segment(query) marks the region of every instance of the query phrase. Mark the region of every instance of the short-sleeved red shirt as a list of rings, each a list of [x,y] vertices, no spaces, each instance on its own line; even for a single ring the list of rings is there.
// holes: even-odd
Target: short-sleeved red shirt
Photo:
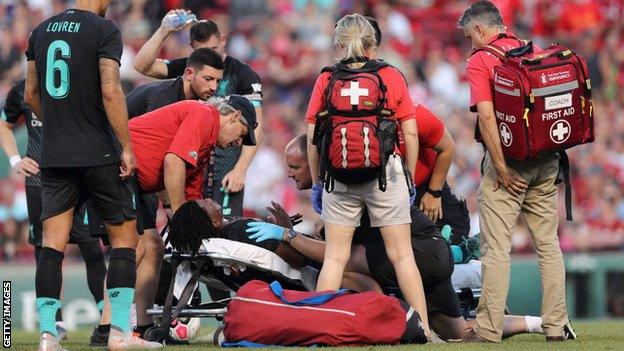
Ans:
[[[437,157],[437,152],[433,149],[440,141],[444,135],[445,127],[443,123],[439,118],[423,105],[417,104],[415,107],[416,115],[416,119],[418,127],[419,153],[416,169],[412,172],[415,186],[419,187],[428,182],[432,174]],[[404,145],[401,139],[401,148],[403,153]]]
[[[186,100],[163,107],[130,120],[129,125],[130,136],[138,167],[137,176],[142,190],[148,193],[153,193],[164,190],[164,160],[167,153],[172,153],[183,159],[186,163],[186,179],[185,194],[187,199],[194,199],[201,198],[204,172],[209,160],[211,150],[216,145],[219,129],[219,113],[215,108],[200,101]]]
[[[469,58],[466,69],[466,73],[470,86],[470,104],[471,110],[476,111],[474,108],[480,102],[489,101],[493,101],[493,85],[492,83],[494,74],[493,69],[500,64],[500,60],[495,56],[489,52],[482,50],[476,52]],[[504,33],[509,37],[498,38],[498,35],[493,37],[488,40],[488,44],[494,43],[506,50],[509,50],[521,46],[520,41],[511,33]],[[536,46],[535,47],[536,52],[541,50]]]
[[[415,118],[415,112],[414,105],[408,91],[408,88],[405,79],[398,69],[390,66],[379,69],[379,75],[388,89],[386,96],[388,103],[388,108],[394,110],[395,116],[399,123],[410,119]],[[317,79],[309,102],[306,114],[306,122],[314,125],[316,114],[321,111],[324,106],[324,93],[329,82],[330,72],[323,72]]]

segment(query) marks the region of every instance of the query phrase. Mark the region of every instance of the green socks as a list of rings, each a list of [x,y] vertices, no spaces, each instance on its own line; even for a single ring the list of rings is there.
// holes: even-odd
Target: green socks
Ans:
[[[111,321],[111,325],[124,333],[130,332],[130,328],[129,324],[130,318],[130,308],[133,301],[134,293],[134,288],[114,288],[112,289],[107,289],[108,295],[110,300],[112,320]]]
[[[40,333],[48,333],[54,336],[54,337],[58,337],[58,335],[55,324],[57,311],[61,308],[61,301],[53,298],[42,297],[36,299],[37,310],[39,315],[39,327]]]

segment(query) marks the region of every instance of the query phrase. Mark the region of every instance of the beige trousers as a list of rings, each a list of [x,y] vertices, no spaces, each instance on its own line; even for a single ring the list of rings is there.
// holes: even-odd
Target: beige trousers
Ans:
[[[479,216],[481,232],[482,292],[477,311],[477,333],[490,341],[500,341],[502,336],[504,310],[509,289],[512,233],[519,214],[523,215],[533,239],[541,274],[542,290],[541,316],[543,320],[542,326],[546,336],[561,336],[568,319],[565,294],[565,268],[557,234],[558,222],[558,189],[554,183],[559,169],[558,160],[554,154],[546,155],[539,159],[524,161],[507,160],[508,167],[526,180],[529,185],[526,193],[517,197],[512,196],[503,187],[493,192],[497,177],[490,156],[486,154],[481,182],[478,190]]]

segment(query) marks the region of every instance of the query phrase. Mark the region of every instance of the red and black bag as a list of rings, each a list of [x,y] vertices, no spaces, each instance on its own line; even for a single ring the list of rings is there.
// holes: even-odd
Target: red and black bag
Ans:
[[[242,286],[229,304],[224,319],[224,336],[228,343],[248,342],[269,345],[300,346],[322,345],[337,346],[376,344],[423,343],[427,342],[418,314],[410,310],[407,315],[398,299],[372,291],[359,293],[349,290],[318,292],[310,292],[283,290],[277,281],[270,284],[257,280],[253,280]]]
[[[532,43],[521,41],[523,45],[515,49],[506,51],[494,42],[482,49],[501,59],[501,65],[494,68],[494,109],[501,139],[501,144],[504,155],[512,159],[521,160],[538,157],[542,154],[565,150],[574,146],[594,141],[594,129],[593,106],[589,74],[585,60],[579,55],[561,45],[555,44],[540,52],[534,52]]]
[[[534,52],[533,43],[502,34],[501,37],[507,37],[518,40],[522,46],[506,51],[494,42],[481,49],[490,53],[500,59],[501,65],[494,68],[494,109],[501,140],[503,154],[507,157],[518,160],[537,158],[546,153],[559,152],[560,170],[557,183],[565,182],[565,198],[567,219],[572,221],[572,212],[571,185],[569,179],[569,161],[565,150],[574,146],[595,141],[594,127],[593,104],[589,74],[586,62],[580,55],[558,44],[552,44],[544,51]],[[481,142],[477,127],[476,132],[477,140]]]
[[[324,97],[325,102],[324,109],[316,115],[314,141],[320,156],[320,175],[328,192],[333,191],[333,180],[349,184],[356,184],[378,179],[380,190],[385,191],[386,185],[385,166],[397,143],[397,123],[392,110],[388,109],[386,95],[387,89],[379,74],[379,70],[389,65],[381,60],[369,60],[359,69],[351,69],[343,62],[324,68],[322,72],[331,72],[328,85]]]

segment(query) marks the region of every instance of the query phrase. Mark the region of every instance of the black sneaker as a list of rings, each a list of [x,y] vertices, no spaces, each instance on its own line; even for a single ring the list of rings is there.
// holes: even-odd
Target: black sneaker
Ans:
[[[575,340],[578,338],[578,334],[575,331],[571,325],[571,323],[568,319],[568,322],[564,325],[563,329],[564,333],[564,336],[566,340]]]
[[[99,331],[97,326],[96,326],[93,331],[90,339],[90,343],[89,346],[96,347],[108,347],[109,332],[105,332],[105,333]]]

